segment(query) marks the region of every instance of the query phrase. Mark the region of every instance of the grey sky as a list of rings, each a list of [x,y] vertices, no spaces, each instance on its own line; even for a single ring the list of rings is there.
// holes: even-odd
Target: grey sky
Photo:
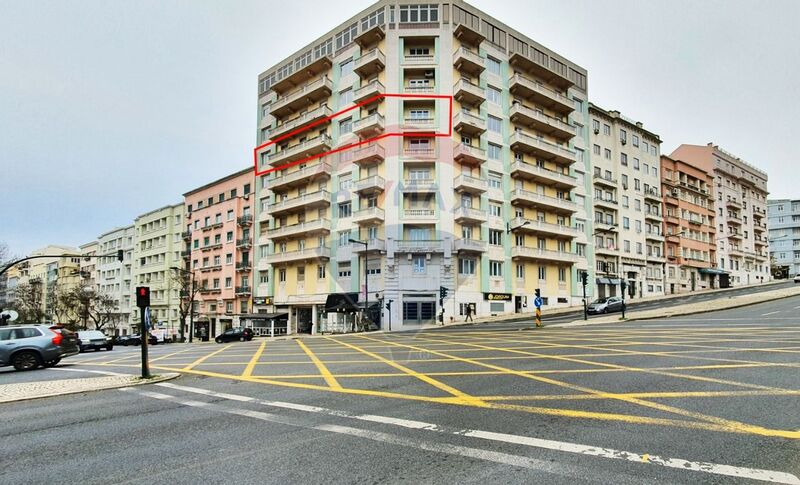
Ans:
[[[17,254],[51,243],[79,245],[114,227],[131,223],[135,215],[182,199],[181,193],[250,164],[256,130],[256,75],[371,3],[365,0],[343,2],[227,1],[0,1],[0,166],[4,181],[0,206],[0,241],[6,241]],[[800,129],[797,89],[800,67],[800,38],[795,23],[800,16],[800,1],[612,1],[600,0],[520,1],[476,0],[470,3],[589,69],[590,100],[606,108],[616,108],[662,136],[664,154],[682,143],[717,143],[769,172],[771,197],[800,197],[795,175],[796,156],[790,145]]]

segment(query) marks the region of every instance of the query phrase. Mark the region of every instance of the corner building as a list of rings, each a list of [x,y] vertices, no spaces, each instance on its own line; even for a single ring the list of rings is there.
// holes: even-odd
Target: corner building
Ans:
[[[533,311],[533,293],[540,288],[545,309],[580,303],[577,268],[586,269],[587,222],[586,147],[587,71],[464,2],[413,4],[384,1],[374,4],[259,76],[258,144],[278,140],[257,152],[258,176],[258,271],[255,310],[286,316],[289,333],[346,330],[357,307],[363,307],[367,289],[372,317],[393,330],[432,323],[443,310],[445,320],[463,319],[468,305],[480,316]],[[351,308],[341,303],[346,295],[358,294],[359,303]],[[317,158],[309,158],[355,143],[359,146]],[[452,114],[447,99],[430,99],[429,95],[453,97]],[[329,116],[360,103],[366,103],[329,120]],[[442,306],[439,301],[440,286],[449,289]],[[448,132],[452,125],[452,137],[429,135]],[[403,135],[368,140],[402,131]]]
[[[769,231],[768,242],[773,276],[788,278],[800,274],[800,225],[800,199],[774,199],[768,201],[768,211]]]

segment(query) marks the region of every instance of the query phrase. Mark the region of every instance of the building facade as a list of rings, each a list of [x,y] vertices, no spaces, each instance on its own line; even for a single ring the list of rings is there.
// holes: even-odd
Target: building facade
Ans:
[[[138,323],[132,316],[133,305],[132,301],[134,289],[132,268],[135,234],[134,225],[114,229],[99,236],[97,240],[97,250],[99,254],[108,255],[114,255],[114,257],[96,258],[96,283],[97,291],[110,297],[116,303],[116,310],[105,327],[106,331],[118,335],[126,335],[138,332]],[[121,263],[115,256],[119,250],[123,250],[123,260]]]
[[[195,284],[199,289],[199,302],[195,301],[195,337],[213,337],[229,328],[240,326],[240,315],[250,313],[253,290],[253,224],[256,200],[253,190],[254,177],[253,168],[248,168],[193,190],[185,194],[185,220],[183,226],[182,238],[186,245],[182,254],[186,269],[192,271]]]
[[[768,216],[770,261],[773,268],[773,276],[779,274],[783,277],[792,277],[800,273],[800,200],[778,199],[767,201]]]
[[[625,117],[618,111],[604,109],[590,103],[589,109],[592,177],[593,187],[592,201],[594,228],[592,243],[595,256],[597,296],[620,296],[620,283],[623,279],[627,285],[625,297],[631,299],[664,294],[664,271],[666,260],[664,248],[663,213],[660,186],[660,136],[644,128],[643,124]]]
[[[747,285],[770,281],[770,270],[767,235],[767,186],[768,178],[765,172],[713,144],[704,145],[681,145],[669,156],[674,159],[681,160],[713,174],[715,182],[714,186],[717,232],[716,240],[719,268],[730,273],[729,280],[732,285]]]
[[[667,294],[683,293],[726,286],[727,274],[717,267],[716,246],[717,233],[715,221],[717,219],[714,200],[714,177],[702,169],[684,162],[662,155],[661,160],[662,192],[664,197],[667,268],[666,275]]]
[[[93,241],[79,246],[80,253],[83,257],[80,262],[79,269],[83,282],[84,286],[92,288],[97,292],[97,262],[98,248],[99,246],[97,241]]]
[[[134,222],[134,231],[135,235],[132,267],[134,286],[149,286],[151,293],[151,319],[155,328],[165,330],[172,336],[180,334],[180,323],[179,312],[181,283],[175,277],[177,273],[171,267],[183,269],[183,259],[180,254],[183,247],[181,234],[184,229],[184,203],[170,205],[148,212],[137,217]],[[140,321],[139,309],[133,306],[132,310],[134,321]]]
[[[259,76],[258,144],[276,141],[258,150],[258,275],[256,310],[286,314],[290,331],[336,330],[349,322],[353,310],[330,307],[331,295],[358,295],[360,309],[369,297],[374,319],[383,311],[384,328],[399,329],[433,322],[443,310],[445,320],[463,317],[469,305],[479,315],[533,311],[534,290],[540,289],[546,309],[580,302],[577,270],[588,269],[585,232],[590,230],[586,149],[587,77],[584,69],[464,2],[416,5],[381,0]],[[442,306],[439,301],[441,287],[448,289]],[[340,153],[310,158],[340,148]]]

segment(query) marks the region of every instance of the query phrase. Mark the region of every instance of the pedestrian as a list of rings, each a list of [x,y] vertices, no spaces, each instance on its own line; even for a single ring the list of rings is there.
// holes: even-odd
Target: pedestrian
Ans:
[[[466,308],[466,315],[465,322],[469,321],[473,321],[472,315],[473,311],[472,312],[472,307],[469,303]]]

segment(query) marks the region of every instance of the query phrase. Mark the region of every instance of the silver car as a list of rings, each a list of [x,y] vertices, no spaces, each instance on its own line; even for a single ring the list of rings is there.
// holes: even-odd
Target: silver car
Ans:
[[[16,370],[33,370],[40,366],[51,367],[59,363],[62,358],[78,354],[79,352],[78,340],[74,333],[59,325],[20,325],[18,326],[0,327],[0,366],[13,365]]]
[[[622,310],[624,303],[620,297],[612,296],[613,297],[602,298],[598,298],[588,305],[587,312],[589,314],[596,314],[613,312]]]

